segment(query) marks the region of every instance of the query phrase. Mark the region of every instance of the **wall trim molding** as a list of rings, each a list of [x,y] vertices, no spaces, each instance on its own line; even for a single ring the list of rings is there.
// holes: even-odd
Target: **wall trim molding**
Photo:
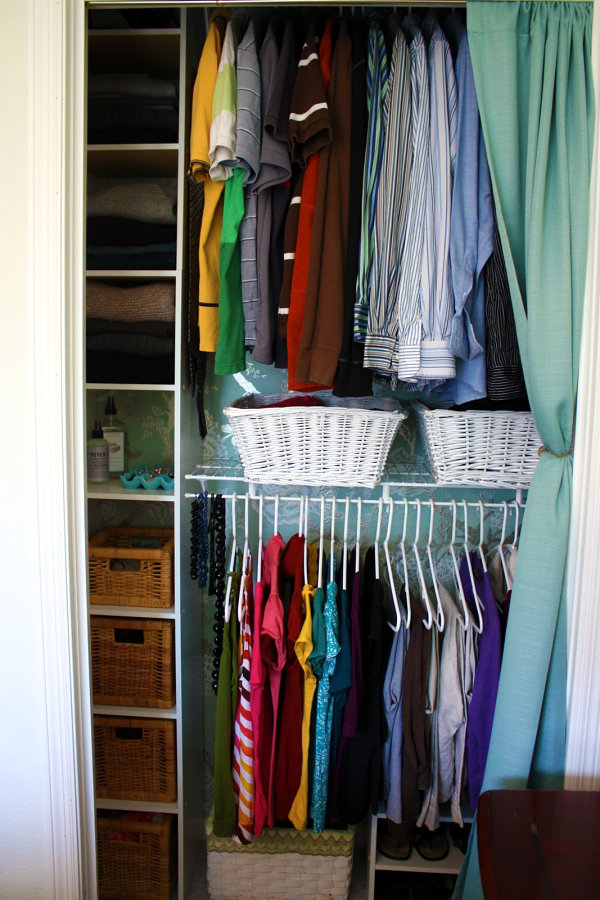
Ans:
[[[29,179],[27,186],[30,259],[28,289],[33,351],[32,366],[33,390],[32,407],[37,501],[33,515],[42,622],[53,861],[53,892],[57,900],[77,900],[88,896],[85,845],[89,845],[86,783],[91,757],[83,736],[89,732],[89,701],[81,702],[86,694],[79,657],[81,623],[77,612],[77,536],[82,514],[77,510],[76,471],[82,467],[74,447],[72,426],[74,409],[71,326],[74,250],[77,216],[73,214],[73,197],[81,181],[74,168],[82,165],[82,147],[72,140],[81,104],[74,102],[75,79],[82,76],[84,54],[74,39],[76,22],[84,15],[84,5],[73,0],[27,0]]]
[[[565,786],[571,789],[600,789],[600,628],[600,556],[598,552],[598,536],[600,529],[600,411],[598,407],[598,390],[600,386],[600,55],[600,17],[594,8],[592,54],[596,95],[595,145],[590,192],[590,203],[588,260],[577,408],[577,422],[574,458],[573,509],[572,515],[567,582],[568,618],[567,735],[566,773]]]

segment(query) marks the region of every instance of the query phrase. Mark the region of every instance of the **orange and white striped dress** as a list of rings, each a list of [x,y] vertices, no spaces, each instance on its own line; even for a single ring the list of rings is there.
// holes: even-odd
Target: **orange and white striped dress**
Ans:
[[[249,554],[243,578],[239,649],[238,653],[239,671],[237,708],[235,718],[232,774],[234,786],[234,795],[237,811],[235,834],[242,843],[249,843],[252,839],[252,834],[254,815],[254,754],[253,731],[250,702],[250,671],[252,648],[251,610],[252,604],[252,559]]]

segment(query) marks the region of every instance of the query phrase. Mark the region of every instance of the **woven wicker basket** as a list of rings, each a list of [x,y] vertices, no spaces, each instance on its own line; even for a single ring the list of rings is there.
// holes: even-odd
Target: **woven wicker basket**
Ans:
[[[166,708],[171,708],[175,701],[174,660],[174,623],[169,620],[143,619],[122,619],[110,617],[92,616],[90,625],[92,685],[93,699],[96,704]]]
[[[174,592],[173,583],[174,533],[172,529],[110,527],[93,536],[89,542],[88,554],[89,587],[90,603],[153,608],[169,608],[173,603]]]
[[[208,889],[211,900],[255,900],[262,897],[271,900],[344,900],[348,897],[352,871],[354,840],[354,829],[342,831],[325,831],[320,834],[283,828],[265,829],[261,837],[247,845],[240,845],[227,838],[217,838],[210,833],[210,824],[207,839],[207,867]]]
[[[111,717],[96,715],[94,719],[94,759],[96,795],[100,798],[125,799],[138,801],[174,802],[176,798],[176,779],[175,722],[171,720]]]
[[[334,485],[350,487],[374,487],[380,480],[388,453],[399,426],[406,415],[396,400],[389,398],[367,398],[349,401],[331,396],[319,396],[321,406],[264,407],[287,398],[291,395],[247,395],[223,410],[231,425],[235,442],[244,468],[245,476],[251,482],[277,484]]]
[[[539,459],[538,451],[541,443],[536,431],[531,413],[507,411],[478,411],[431,410],[420,404],[415,404],[421,435],[435,480],[442,483],[482,485],[511,488],[528,487]]]
[[[132,821],[133,814],[114,816],[104,812],[97,818],[97,872],[99,897],[104,900],[170,900],[175,885],[177,872],[176,861],[176,831],[174,817],[167,814],[154,814],[151,821]]]

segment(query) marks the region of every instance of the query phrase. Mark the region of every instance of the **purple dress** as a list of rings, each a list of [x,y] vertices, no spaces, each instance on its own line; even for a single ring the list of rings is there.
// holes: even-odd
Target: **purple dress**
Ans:
[[[482,785],[490,741],[500,674],[502,646],[500,617],[494,598],[488,574],[483,568],[479,555],[473,550],[470,556],[478,596],[482,607],[483,629],[479,639],[479,650],[471,701],[469,705],[466,737],[468,785],[471,808],[475,810]],[[460,570],[461,581],[467,602],[477,621],[473,592],[466,558],[462,559]]]

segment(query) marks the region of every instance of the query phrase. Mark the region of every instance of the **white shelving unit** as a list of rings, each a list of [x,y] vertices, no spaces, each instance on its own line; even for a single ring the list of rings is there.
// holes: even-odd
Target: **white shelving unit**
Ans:
[[[182,673],[182,619],[186,611],[181,599],[181,512],[179,500],[179,471],[181,423],[181,310],[185,209],[186,129],[187,34],[185,9],[180,9],[180,27],[163,28],[87,29],[87,65],[89,73],[145,72],[151,76],[177,79],[179,84],[179,141],[164,143],[95,143],[87,145],[85,170],[89,176],[146,179],[169,176],[177,181],[176,267],[172,269],[85,269],[86,284],[93,280],[134,285],[156,282],[170,282],[175,285],[174,360],[173,379],[165,383],[124,383],[120,381],[88,381],[85,386],[87,414],[87,438],[107,395],[116,394],[119,412],[119,397],[127,396],[127,407],[137,409],[137,417],[152,416],[152,405],[160,393],[169,410],[173,428],[169,463],[175,467],[175,485],[173,490],[124,488],[117,476],[105,483],[85,485],[89,537],[98,530],[97,523],[109,519],[111,524],[128,524],[134,516],[137,522],[155,524],[157,512],[174,529],[175,539],[173,605],[165,609],[86,603],[90,626],[95,617],[108,616],[116,618],[167,620],[174,622],[174,657],[175,703],[168,709],[92,704],[93,715],[170,721],[175,723],[177,796],[174,802],[152,802],[95,797],[95,810],[166,812],[176,817],[177,851],[177,885],[175,896],[181,900],[188,894],[192,875],[199,851],[197,840],[200,798],[195,786],[201,779],[194,771],[202,762],[200,753],[196,758],[184,749],[190,744],[186,732],[198,718],[198,709],[190,710],[198,696],[184,687]],[[140,462],[139,458],[129,462],[130,469]],[[147,464],[166,460],[142,459]],[[96,887],[90,885],[90,896],[95,896]]]

